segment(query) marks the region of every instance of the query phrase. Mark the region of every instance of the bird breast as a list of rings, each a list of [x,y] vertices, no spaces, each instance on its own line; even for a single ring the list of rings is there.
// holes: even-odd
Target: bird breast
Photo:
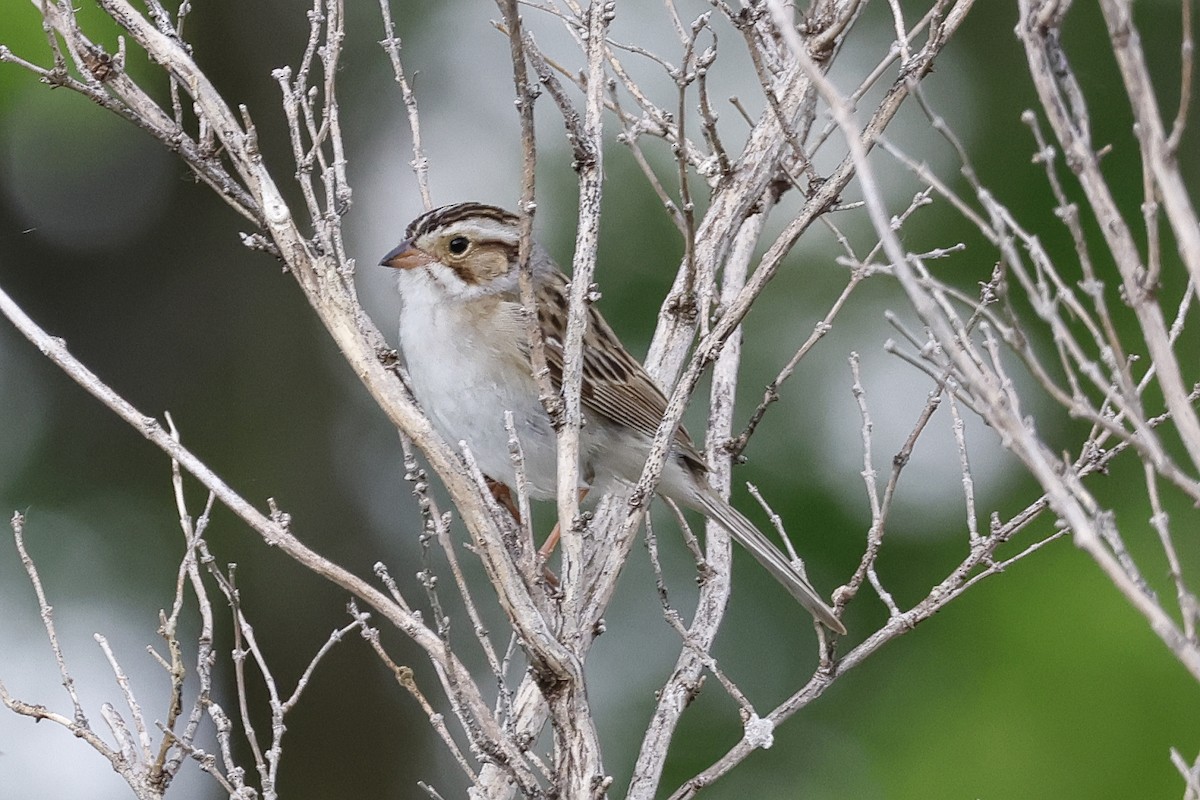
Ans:
[[[554,434],[540,401],[529,363],[520,345],[525,339],[520,306],[495,298],[476,298],[467,303],[423,295],[437,288],[419,284],[403,287],[400,332],[401,347],[416,398],[434,425],[453,447],[465,441],[485,475],[512,485],[515,481],[503,411],[513,412],[515,427],[519,430],[532,497],[552,497],[555,491],[556,459]]]

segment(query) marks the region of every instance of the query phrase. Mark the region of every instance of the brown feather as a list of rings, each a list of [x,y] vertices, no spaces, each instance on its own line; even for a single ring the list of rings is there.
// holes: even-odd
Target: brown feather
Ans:
[[[624,425],[649,437],[654,436],[666,413],[667,398],[641,365],[628,351],[597,309],[589,306],[586,335],[595,338],[597,346],[584,349],[581,401],[586,409],[611,421]],[[555,303],[555,296],[566,296],[567,279],[559,270],[546,275],[536,294],[539,324],[544,339],[547,363],[554,387],[561,390],[564,355],[563,345],[567,326],[566,310]],[[707,472],[707,466],[685,428],[680,424],[675,433],[676,450],[699,475]]]

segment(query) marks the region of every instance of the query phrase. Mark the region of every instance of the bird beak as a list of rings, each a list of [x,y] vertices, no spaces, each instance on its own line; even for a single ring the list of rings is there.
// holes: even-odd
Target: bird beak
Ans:
[[[400,269],[411,269],[423,267],[434,262],[434,258],[424,251],[414,246],[410,240],[404,240],[395,248],[384,256],[379,265]]]

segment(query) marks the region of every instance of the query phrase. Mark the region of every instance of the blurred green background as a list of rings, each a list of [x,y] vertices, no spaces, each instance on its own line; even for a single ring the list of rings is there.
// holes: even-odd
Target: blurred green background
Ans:
[[[237,241],[247,225],[150,138],[66,90],[49,90],[19,68],[0,64],[0,285],[104,379],[147,414],[172,413],[188,446],[260,508],[273,496],[305,542],[363,576],[382,560],[415,600],[419,522],[403,474],[397,438],[330,344],[290,277]],[[775,744],[705,792],[711,798],[1179,798],[1183,785],[1167,758],[1172,746],[1190,759],[1200,747],[1200,691],[1085,556],[1064,540],[959,598],[940,616],[885,648],[776,733]],[[143,648],[155,642],[158,609],[170,606],[181,543],[165,457],[86,395],[4,322],[0,327],[0,514],[21,511],[88,714],[99,728],[101,703],[123,706],[91,633],[108,635],[152,719],[162,719],[168,683]],[[847,356],[859,351],[876,428],[872,458],[883,479],[931,387],[913,370],[883,353],[885,307],[908,316],[895,286],[873,279],[798,372],[765,422],[734,478],[756,483],[788,524],[816,584],[828,592],[855,570],[869,520]],[[405,64],[418,96],[436,203],[475,199],[512,206],[519,194],[520,156],[506,40],[489,25],[500,14],[488,3],[394,2]],[[466,785],[415,705],[356,636],[329,654],[287,725],[280,789],[285,798],[421,798],[421,780],[455,798]],[[377,5],[350,2],[346,47],[338,78],[355,205],[344,223],[364,303],[383,331],[392,335],[398,300],[377,262],[420,209],[402,104],[384,53]],[[1054,248],[1067,245],[1019,113],[1035,104],[1009,3],[979,3],[925,85],[930,101],[964,139],[983,180]],[[230,100],[250,107],[268,164],[282,183],[293,168],[272,68],[297,63],[308,32],[304,2],[198,2],[185,31],[199,62]],[[637,547],[589,667],[615,797],[623,794],[640,735],[678,642],[661,618],[644,549]],[[208,537],[219,562],[237,562],[242,602],[285,693],[332,630],[345,623],[346,596],[296,567],[219,509]],[[682,247],[628,153],[615,142],[606,153],[607,190],[599,273],[603,311],[640,357]],[[905,474],[878,571],[903,608],[917,601],[966,554],[965,514],[947,408],[941,409]],[[717,657],[763,714],[795,689],[813,669],[813,635],[785,594],[739,555],[733,602]],[[823,315],[847,279],[832,235],[814,227],[750,319],[738,424],[743,423],[767,383]],[[106,763],[63,730],[0,712],[0,796],[25,799],[129,797]],[[0,535],[0,677],[15,696],[69,713],[13,543]],[[1071,10],[1067,45],[1092,99],[1097,142],[1115,143],[1106,165],[1133,218],[1141,198],[1138,167],[1101,20],[1088,3]],[[575,184],[559,123],[546,99],[540,104],[539,237],[564,262],[570,261]],[[683,722],[664,785],[673,787],[720,756],[738,737],[736,707],[710,684]],[[981,527],[994,509],[1005,519],[1038,495],[982,425],[968,426]],[[1122,462],[1096,484],[1155,582],[1161,580],[1136,462]],[[1178,4],[1147,1],[1136,9],[1168,116],[1178,89]],[[872,3],[833,74],[846,89],[877,60],[892,35],[885,3]],[[49,64],[47,43],[31,3],[0,0],[0,43],[38,64]],[[915,107],[907,109],[888,136],[953,182],[958,168]],[[679,59],[664,9],[619,6],[614,35]],[[979,240],[943,204],[916,216],[904,232],[913,250]],[[737,70],[713,75],[715,99],[737,94],[757,113],[757,93],[736,32],[720,29],[722,53]],[[690,559],[664,518],[659,545],[685,607]],[[867,591],[851,607],[847,648],[885,620],[884,607]],[[945,267],[968,287],[989,276],[994,254],[972,248]],[[441,697],[418,651],[392,633],[384,636],[397,662],[412,664],[430,695]],[[211,780],[187,766],[176,797],[221,797]],[[575,64],[554,23],[525,10],[542,43]],[[895,213],[921,187],[884,161]],[[1026,409],[1066,447],[1076,431],[1049,407]],[[1195,560],[1194,511],[1174,507],[1184,556]],[[87,2],[79,15],[111,50],[117,34]],[[862,253],[871,245],[861,214],[837,218]],[[161,95],[165,83],[131,50],[129,69]],[[676,102],[667,82],[631,59],[665,106]],[[663,148],[647,144],[668,185],[675,174]],[[1183,153],[1194,182],[1196,170],[1194,123]],[[723,131],[736,136],[738,114],[721,102]],[[709,9],[704,2],[679,3],[686,20]],[[235,710],[228,669],[218,699]],[[1017,544],[1051,530],[1043,518]],[[740,487],[734,502],[762,517]],[[193,514],[205,498],[189,481]],[[703,429],[702,395],[690,423]],[[223,627],[217,652],[233,647]]]

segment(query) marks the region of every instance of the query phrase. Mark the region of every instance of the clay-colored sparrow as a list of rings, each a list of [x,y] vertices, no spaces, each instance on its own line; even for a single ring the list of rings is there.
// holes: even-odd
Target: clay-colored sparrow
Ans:
[[[472,202],[442,207],[421,215],[409,225],[404,239],[380,264],[398,269],[401,298],[400,342],[415,396],[439,432],[451,442],[466,441],[484,474],[512,488],[515,482],[503,412],[510,410],[523,448],[530,493],[536,500],[553,498],[556,490],[556,444],[554,431],[538,397],[518,286],[518,217],[499,208]],[[589,308],[583,347],[582,404],[586,421],[579,434],[580,476],[588,484],[615,480],[632,483],[638,479],[667,403],[662,392],[593,306]],[[680,426],[657,492],[719,522],[823,625],[841,634],[845,628],[811,585],[755,526],[711,489],[706,480],[707,466],[686,431]],[[567,279],[545,250],[535,244],[530,261],[550,375],[557,386],[561,378],[568,309]]]

